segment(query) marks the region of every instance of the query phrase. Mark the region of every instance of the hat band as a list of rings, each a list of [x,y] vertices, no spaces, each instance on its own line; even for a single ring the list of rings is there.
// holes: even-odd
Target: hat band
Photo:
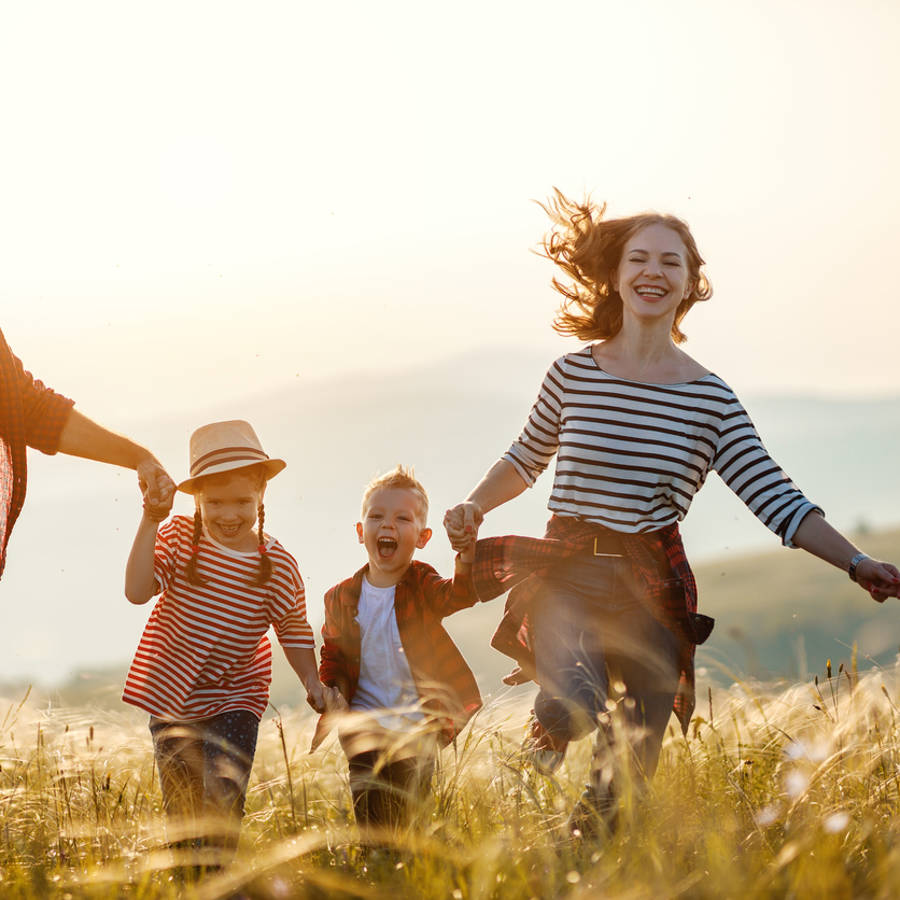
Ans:
[[[254,448],[246,447],[233,447],[231,448],[223,448],[204,455],[193,462],[190,469],[191,477],[196,477],[210,467],[243,460],[249,464],[266,461],[270,458],[263,452]]]

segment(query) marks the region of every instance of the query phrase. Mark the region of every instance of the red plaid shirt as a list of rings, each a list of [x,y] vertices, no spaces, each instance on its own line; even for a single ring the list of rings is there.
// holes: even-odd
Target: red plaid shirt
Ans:
[[[530,678],[535,672],[534,654],[530,638],[529,609],[540,584],[539,576],[555,565],[574,555],[589,552],[597,537],[609,537],[609,529],[577,518],[554,516],[549,521],[544,539],[510,536],[478,540],[472,579],[479,598],[485,600],[511,589],[503,618],[491,641],[492,646],[514,659]],[[654,615],[680,639],[680,683],[674,702],[674,710],[685,731],[694,707],[694,645],[704,642],[712,627],[713,619],[697,614],[697,586],[685,554],[677,524],[657,531],[640,534],[614,533],[632,567],[636,578],[643,589],[645,602]],[[660,578],[658,560],[667,560],[671,577]]]
[[[394,608],[401,642],[423,707],[441,719],[446,740],[451,740],[483,704],[474,676],[460,652],[440,622],[443,618],[459,610],[473,606],[478,600],[470,577],[443,580],[431,566],[415,560],[396,586]],[[325,596],[325,619],[321,652],[320,676],[322,683],[338,687],[349,703],[355,694],[360,674],[361,637],[359,624],[356,619],[366,565],[354,575],[329,590]]]
[[[27,473],[26,447],[29,446],[52,455],[58,450],[60,436],[68,417],[73,401],[49,389],[25,370],[20,360],[14,356],[0,331],[0,575],[5,565],[7,542],[25,500]]]

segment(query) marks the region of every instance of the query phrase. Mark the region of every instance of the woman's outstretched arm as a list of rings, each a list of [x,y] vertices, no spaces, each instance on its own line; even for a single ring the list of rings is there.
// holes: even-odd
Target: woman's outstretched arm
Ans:
[[[459,552],[464,552],[474,539],[486,513],[521,494],[528,486],[511,463],[504,459],[500,459],[491,468],[465,501],[448,510],[444,517],[444,525],[453,549]]]
[[[847,572],[851,561],[862,552],[815,511],[805,516],[793,535],[793,544]],[[900,571],[895,565],[865,557],[857,564],[855,572],[857,582],[878,602],[883,602],[888,596],[900,597]]]

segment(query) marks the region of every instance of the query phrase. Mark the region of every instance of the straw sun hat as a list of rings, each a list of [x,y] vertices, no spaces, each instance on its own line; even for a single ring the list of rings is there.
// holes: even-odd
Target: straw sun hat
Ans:
[[[271,459],[265,453],[255,432],[249,422],[238,420],[212,423],[198,428],[190,438],[190,477],[177,485],[177,490],[190,494],[194,494],[199,479],[206,476],[261,464],[267,481],[287,467],[282,459]]]

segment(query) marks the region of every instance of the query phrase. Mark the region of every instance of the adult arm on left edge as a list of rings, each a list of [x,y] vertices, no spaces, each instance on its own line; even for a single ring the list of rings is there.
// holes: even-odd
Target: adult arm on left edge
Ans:
[[[175,486],[163,467],[150,451],[126,437],[110,431],[73,409],[70,413],[60,435],[58,452],[136,470],[141,488],[153,504],[166,501],[174,494]]]

